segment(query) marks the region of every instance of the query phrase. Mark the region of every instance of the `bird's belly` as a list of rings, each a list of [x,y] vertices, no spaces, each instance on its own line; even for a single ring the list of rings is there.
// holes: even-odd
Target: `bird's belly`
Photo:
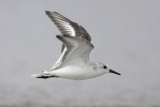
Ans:
[[[99,76],[105,74],[101,72],[98,72],[98,71],[91,69],[93,68],[84,67],[80,67],[68,66],[66,67],[65,67],[58,69],[57,70],[52,72],[53,74],[58,76],[62,78],[64,78],[76,80],[80,80],[87,79]]]

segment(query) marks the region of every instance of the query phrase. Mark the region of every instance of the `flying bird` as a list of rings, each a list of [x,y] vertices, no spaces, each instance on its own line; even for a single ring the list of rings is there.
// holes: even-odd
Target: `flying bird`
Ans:
[[[50,18],[57,27],[61,33],[61,35],[58,35],[56,36],[62,43],[61,55],[57,61],[51,68],[44,70],[41,72],[37,74],[33,74],[32,76],[38,78],[45,78],[43,79],[52,78],[62,78],[76,80],[83,80],[100,76],[107,73],[113,73],[118,75],[122,75],[121,74],[111,69],[105,64],[98,62],[94,62],[89,59],[89,55],[92,50],[94,47],[94,46],[91,42],[91,37],[85,29],[80,25],[74,22],[60,14],[56,12],[46,11],[46,15]]]

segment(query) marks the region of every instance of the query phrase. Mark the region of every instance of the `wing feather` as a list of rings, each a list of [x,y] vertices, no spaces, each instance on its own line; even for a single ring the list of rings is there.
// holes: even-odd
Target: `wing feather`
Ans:
[[[66,35],[62,36],[58,35],[57,38],[62,41],[67,48],[67,49],[63,57],[62,62],[64,62],[60,65],[64,65],[67,61],[67,64],[72,63],[77,64],[75,63],[80,63],[85,62],[89,60],[89,55],[91,51],[94,47],[88,40],[82,38],[74,37]]]
[[[79,37],[85,39],[89,41],[91,41],[91,38],[87,31],[81,26],[65,17],[62,15],[56,12],[54,12],[46,11],[46,13],[48,16],[54,23],[57,27],[61,33],[62,35],[66,35]],[[61,53],[64,49],[64,45],[63,44],[62,49]]]

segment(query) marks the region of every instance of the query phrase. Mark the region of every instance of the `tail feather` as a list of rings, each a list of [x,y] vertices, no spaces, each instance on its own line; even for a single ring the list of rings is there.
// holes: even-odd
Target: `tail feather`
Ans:
[[[52,76],[46,75],[42,72],[40,73],[31,75],[31,77],[40,78],[45,79],[53,77],[57,77],[59,76],[51,75]]]

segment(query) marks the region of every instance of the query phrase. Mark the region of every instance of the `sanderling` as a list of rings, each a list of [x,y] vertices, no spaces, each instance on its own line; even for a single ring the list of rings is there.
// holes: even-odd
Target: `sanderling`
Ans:
[[[61,54],[59,58],[55,64],[50,68],[43,71],[37,74],[33,74],[32,76],[38,78],[43,78],[45,79],[53,77],[70,79],[77,80],[82,80],[96,77],[108,73],[113,73],[119,75],[121,74],[111,69],[105,64],[104,64],[97,62],[90,61],[89,56],[89,55],[91,51],[94,47],[92,43],[91,42],[91,38],[90,36],[84,28],[78,24],[72,21],[60,14],[56,12],[45,11],[48,16],[54,23],[57,27],[61,33],[63,35],[57,35],[56,37],[63,43],[62,45]]]

